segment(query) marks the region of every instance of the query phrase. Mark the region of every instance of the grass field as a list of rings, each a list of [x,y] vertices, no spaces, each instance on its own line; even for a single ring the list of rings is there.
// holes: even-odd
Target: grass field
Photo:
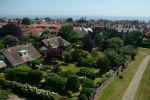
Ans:
[[[149,64],[147,66],[146,70],[140,83],[139,87],[135,96],[135,99],[133,100],[150,100],[150,61]]]
[[[121,78],[116,77],[110,85],[104,90],[103,94],[96,98],[96,100],[121,100],[121,99],[125,92],[128,87],[129,84],[137,70],[142,60],[144,59],[145,55],[138,53],[136,57],[136,60],[131,62],[130,63],[127,67],[127,69],[122,73],[124,77],[124,79],[119,79]],[[145,49],[141,48],[140,47],[139,52],[146,53],[150,53],[149,51],[150,51],[149,49]]]

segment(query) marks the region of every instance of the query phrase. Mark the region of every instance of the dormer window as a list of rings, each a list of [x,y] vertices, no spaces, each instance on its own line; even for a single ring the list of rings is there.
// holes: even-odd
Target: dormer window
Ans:
[[[4,61],[5,57],[2,55],[0,55],[0,61]]]
[[[28,56],[28,50],[22,50],[20,51],[19,52],[20,56]]]

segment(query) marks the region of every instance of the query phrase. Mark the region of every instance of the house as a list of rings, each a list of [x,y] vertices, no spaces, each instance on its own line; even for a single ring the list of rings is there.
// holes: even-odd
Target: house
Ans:
[[[47,50],[49,46],[53,48],[64,47],[65,47],[71,44],[71,43],[67,41],[61,37],[59,36],[55,36],[57,37],[53,37],[46,39],[42,40],[41,45],[40,51],[41,50]]]
[[[81,27],[80,30],[80,37],[82,38],[87,34],[90,32],[92,32],[94,31],[90,28]]]
[[[35,59],[41,57],[40,53],[39,53],[31,43],[24,45],[20,45],[12,47],[10,47],[6,49],[2,49],[0,52],[0,66],[1,68],[6,66],[10,66],[14,67],[27,62]]]

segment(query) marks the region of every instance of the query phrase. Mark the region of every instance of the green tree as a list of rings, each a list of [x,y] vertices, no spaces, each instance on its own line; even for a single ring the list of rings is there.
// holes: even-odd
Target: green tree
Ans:
[[[136,49],[132,46],[131,45],[127,45],[125,46],[120,49],[119,50],[120,54],[127,55],[129,55],[133,60],[134,58],[135,57],[137,53]]]
[[[65,21],[68,22],[73,22],[73,19],[71,18],[69,18]]]
[[[104,38],[103,33],[98,33],[100,34],[96,34],[95,37],[95,42],[96,46],[100,48],[101,50],[104,43],[105,39]]]
[[[3,43],[5,44],[3,45],[15,46],[19,44],[19,42],[18,38],[11,35],[6,35],[8,36],[4,37]]]
[[[113,49],[109,49],[105,51],[106,56],[107,56],[111,63],[111,67],[117,67],[122,64],[123,64],[123,59],[124,61],[123,57],[124,59],[123,55],[119,54],[114,50]]]
[[[22,23],[22,24],[26,25],[30,25],[31,23],[31,22],[30,18],[23,18]]]
[[[111,64],[110,60],[106,57],[101,57],[103,58],[98,59],[96,63],[97,68],[100,68],[100,70],[105,72],[106,71],[110,70],[111,68]]]
[[[59,93],[62,94],[65,92],[66,78],[64,78],[58,75],[53,73],[49,73],[46,78],[46,81],[47,85],[51,90]]]
[[[83,41],[83,48],[90,51],[91,49],[92,51],[92,49],[95,45],[95,40],[88,34],[84,36]]]
[[[80,99],[78,100],[88,100],[88,97],[84,94],[80,94],[78,98]]]
[[[72,25],[68,24],[63,26],[62,27],[59,31],[59,35],[65,39],[71,42],[76,42],[79,38],[79,33],[78,33],[75,31],[74,30]]]
[[[8,35],[12,35],[19,38],[20,40],[22,38],[23,34],[21,28],[14,24],[6,24],[8,25],[4,25],[2,28],[2,29],[3,34],[0,34],[4,36]]]
[[[124,43],[125,42],[121,39],[117,37],[112,37],[114,38],[111,38],[107,40],[108,46],[108,48],[117,49],[123,47]]]
[[[136,46],[143,41],[143,36],[144,36],[142,32],[135,31],[131,31],[133,32],[128,33],[125,41],[126,41],[126,43],[131,45],[131,44],[135,46]]]
[[[79,76],[82,76],[87,77],[94,80],[96,76],[95,75],[94,71],[89,68],[81,68],[79,72],[78,73]]]
[[[80,85],[79,78],[76,76],[72,76],[68,78],[66,85],[66,89],[71,91],[74,92],[78,92],[79,90]]]
[[[82,87],[89,88],[94,88],[95,87],[94,82],[94,81],[88,78],[84,78],[82,81]]]

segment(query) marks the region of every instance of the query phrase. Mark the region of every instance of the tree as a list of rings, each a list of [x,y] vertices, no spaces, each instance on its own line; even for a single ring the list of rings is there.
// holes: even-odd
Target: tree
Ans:
[[[94,60],[95,58],[95,61],[99,59],[100,59],[100,58],[105,56],[104,53],[97,50],[92,50],[91,55]]]
[[[66,80],[66,78],[64,78],[58,75],[53,73],[49,73],[46,78],[46,85],[53,91],[57,92],[61,94],[64,94],[65,90]]]
[[[88,100],[88,97],[84,94],[80,94],[78,98],[80,99],[78,100]]]
[[[133,32],[128,33],[125,41],[126,41],[126,44],[137,46],[139,44],[143,41],[143,36],[144,36],[142,32],[135,31],[131,31]]]
[[[56,48],[51,48],[50,50],[49,48],[46,58],[47,62],[49,60],[50,61],[62,58],[62,49]]]
[[[71,18],[69,18],[65,21],[68,22],[73,22],[73,19]]]
[[[81,94],[85,94],[87,97],[91,96],[91,95],[93,91],[93,89],[89,88],[83,88],[81,92]]]
[[[112,37],[114,38],[111,38],[107,40],[108,44],[108,48],[118,49],[119,48],[123,47],[124,43],[125,42],[121,39],[117,37]]]
[[[87,88],[94,88],[95,86],[94,85],[94,81],[88,78],[84,78],[82,81],[82,87]]]
[[[71,91],[74,92],[78,92],[79,90],[80,85],[79,78],[76,76],[72,76],[68,78],[66,85],[66,89]]]
[[[89,57],[87,58],[83,58],[79,61],[79,65],[87,67],[94,67],[95,60],[93,58]]]
[[[98,59],[96,63],[96,66],[99,67],[102,72],[104,71],[105,72],[111,69],[111,64],[110,60],[106,57],[101,57],[103,58]]]
[[[38,70],[30,70],[28,73],[28,79],[29,83],[34,84],[36,84],[40,82],[43,78],[43,72],[42,72]]]
[[[82,17],[81,19],[77,20],[77,22],[83,24],[83,23],[87,23],[89,22],[85,19],[87,18]]]
[[[21,31],[20,27],[17,26],[13,24],[6,24],[8,25],[4,25],[2,29],[3,33],[3,36],[8,35],[12,35],[19,38],[20,39],[23,35],[22,31]]]
[[[73,26],[68,24],[63,26],[62,27],[59,31],[59,35],[65,39],[71,42],[76,42],[79,38],[79,33],[77,33],[77,32],[73,30]]]
[[[22,23],[22,24],[26,25],[30,25],[31,24],[31,20],[28,18],[23,18]]]
[[[96,40],[92,39],[92,37],[88,34],[84,36],[83,41],[83,48],[87,50],[92,50],[92,49],[95,45],[95,41]]]
[[[95,75],[94,71],[89,68],[81,68],[79,72],[78,73],[79,76],[82,76],[87,77],[94,80],[96,76]]]
[[[63,77],[68,78],[72,76],[77,75],[75,73],[69,70],[65,70],[67,71],[60,72],[59,75]]]
[[[106,56],[107,56],[111,63],[111,67],[117,67],[122,64],[123,64],[122,60],[123,62],[123,55],[118,54],[115,50],[111,49],[109,49],[105,51]]]
[[[135,55],[136,57],[137,52],[134,47],[130,45],[126,45],[126,46],[121,48],[120,50],[119,48],[119,52],[123,55],[128,55],[132,58],[130,59],[134,59]]]
[[[104,39],[103,33],[98,33],[100,34],[96,34],[95,37],[95,42],[96,46],[100,48],[101,50],[104,43],[105,40]]]
[[[18,38],[11,35],[8,35],[4,38],[3,42],[5,46],[7,45],[11,46],[15,46],[19,44],[19,42]]]

